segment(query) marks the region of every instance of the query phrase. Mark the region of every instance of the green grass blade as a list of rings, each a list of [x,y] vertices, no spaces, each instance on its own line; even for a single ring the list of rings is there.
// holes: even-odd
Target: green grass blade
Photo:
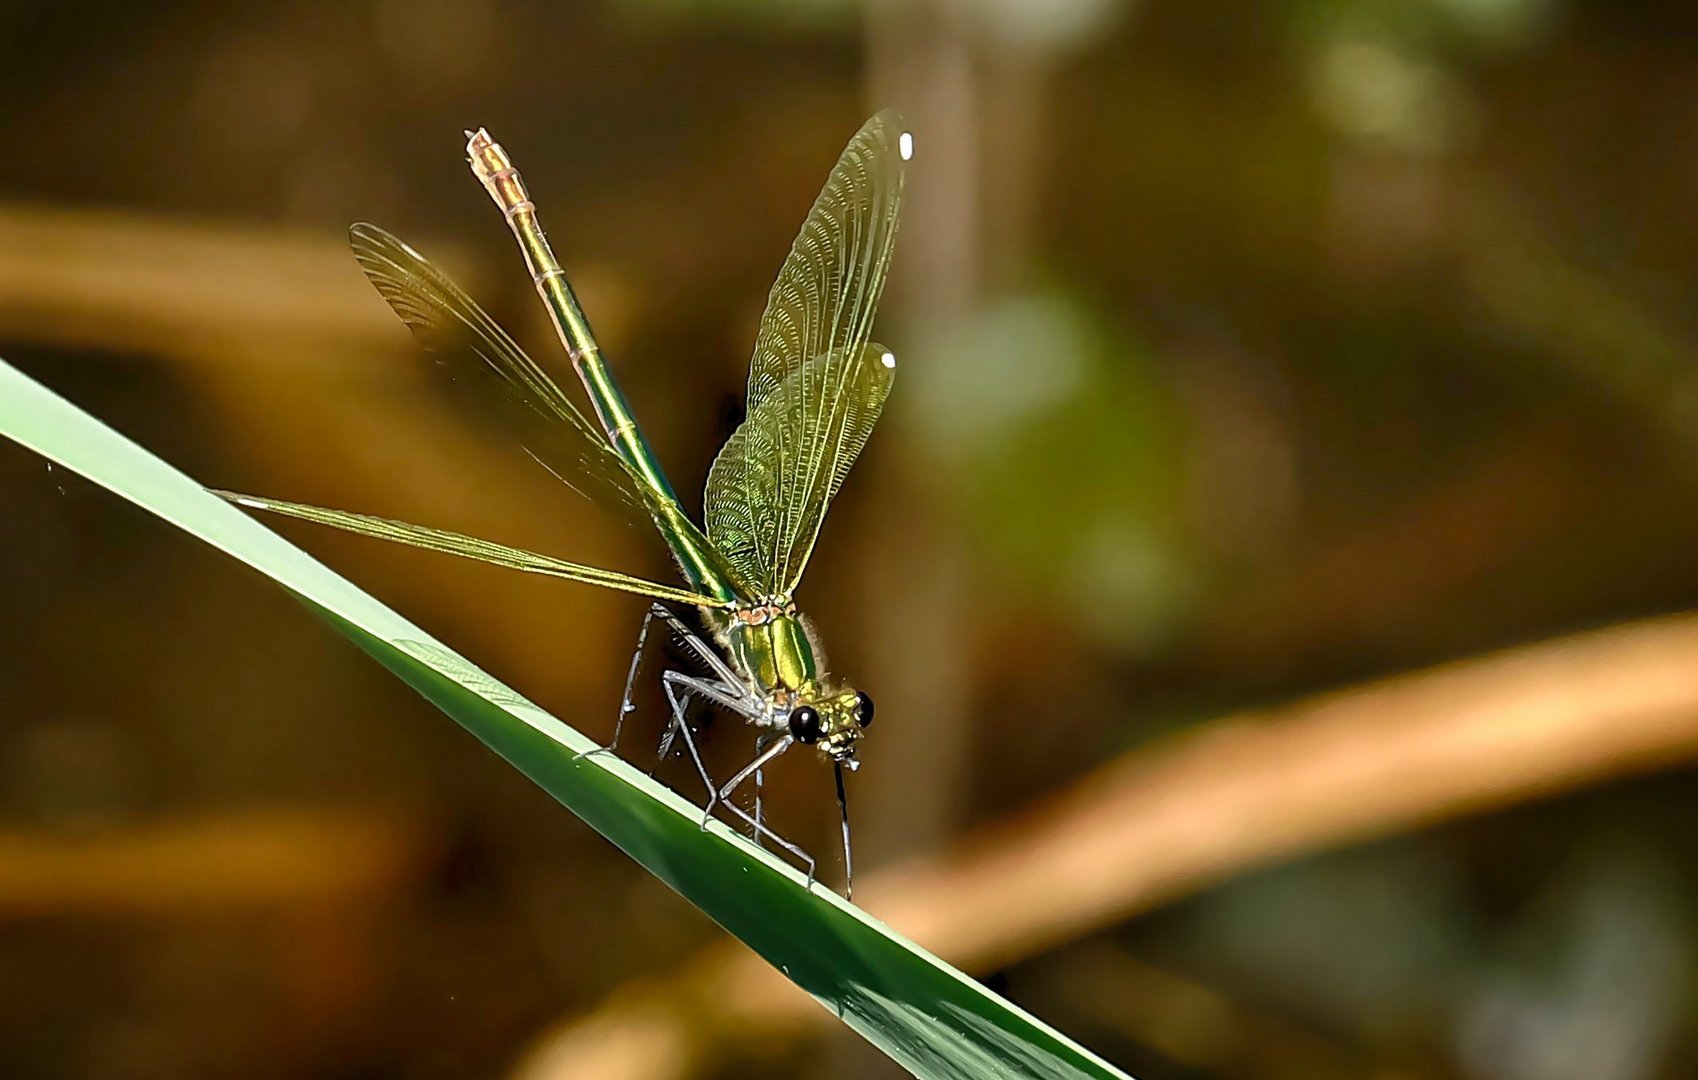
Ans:
[[[1041,1077],[1045,1078],[1124,1077],[1123,1073],[823,889],[806,890],[798,873],[714,822],[703,831],[700,811],[631,767],[606,755],[579,758],[594,742],[544,712],[190,478],[0,361],[0,433],[108,489],[258,570],[312,606],[348,637],[621,849],[749,946],[902,1066],[926,1078]]]

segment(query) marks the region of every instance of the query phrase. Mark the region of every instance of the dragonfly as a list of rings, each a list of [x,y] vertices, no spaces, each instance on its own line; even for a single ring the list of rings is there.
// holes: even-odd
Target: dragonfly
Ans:
[[[238,505],[411,546],[649,598],[611,743],[614,750],[629,712],[643,646],[653,620],[665,622],[700,666],[698,671],[666,670],[661,680],[670,709],[661,755],[681,737],[707,790],[703,827],[719,805],[749,825],[756,842],[770,841],[805,863],[811,887],[816,860],[766,825],[760,808],[762,770],[797,744],[811,748],[833,767],[841,827],[846,895],[852,895],[853,869],[844,773],[858,768],[857,749],[875,715],[870,695],[828,674],[816,630],[794,599],[831,503],[870,437],[894,382],[895,355],[870,337],[891,262],[913,137],[893,110],[873,115],[850,140],[809,211],[770,291],[755,340],[748,377],[745,417],[719,450],[707,476],[701,526],[686,512],[631,411],[544,231],[524,182],[505,150],[482,129],[466,133],[470,168],[509,224],[555,330],[590,402],[593,420],[473,299],[414,249],[374,224],[358,223],[349,230],[352,252],[370,282],[437,363],[501,407],[528,454],[568,487],[662,538],[684,584],[667,584],[435,528],[370,515],[226,491],[214,492]],[[755,755],[726,782],[716,786],[702,760],[686,714],[697,700],[735,713],[756,729]],[[731,798],[752,777],[755,796],[752,816]],[[673,607],[696,610],[707,634],[697,634]]]

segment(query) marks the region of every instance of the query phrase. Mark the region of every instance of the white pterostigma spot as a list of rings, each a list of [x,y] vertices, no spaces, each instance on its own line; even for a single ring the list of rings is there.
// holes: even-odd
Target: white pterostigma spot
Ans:
[[[911,132],[903,132],[899,135],[898,144],[899,156],[905,161],[912,159],[914,146],[914,140]]]
[[[886,352],[881,355],[881,361],[884,367],[888,369],[894,369],[896,365],[896,358],[893,352]]]

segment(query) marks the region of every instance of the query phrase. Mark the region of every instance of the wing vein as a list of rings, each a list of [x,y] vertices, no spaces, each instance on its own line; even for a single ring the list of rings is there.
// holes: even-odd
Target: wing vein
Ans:
[[[899,152],[900,118],[886,111],[872,118],[849,143],[810,212],[771,291],[750,367],[747,418],[722,450],[710,474],[706,499],[709,535],[729,553],[746,578],[770,594],[790,595],[803,574],[826,512],[876,421],[891,382],[881,349],[869,353],[872,326],[889,265],[905,173],[905,160]]]
[[[730,606],[711,596],[612,571],[571,562],[462,534],[382,517],[211,489],[213,493],[237,505],[328,526],[352,533],[522,571],[561,578],[663,600],[719,609]]]

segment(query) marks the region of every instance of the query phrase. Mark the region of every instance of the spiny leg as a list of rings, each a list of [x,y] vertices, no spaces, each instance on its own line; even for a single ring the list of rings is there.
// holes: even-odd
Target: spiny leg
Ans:
[[[705,766],[683,713],[691,695],[699,695],[714,703],[746,716],[750,715],[750,706],[747,702],[747,693],[737,684],[716,683],[676,671],[668,671],[663,674],[663,685],[672,708],[671,728],[683,736],[687,748],[708,793],[708,799],[702,823],[704,830],[719,797],[719,792]]]
[[[760,831],[763,818],[762,807],[762,801],[764,781],[762,770],[757,769],[754,775],[754,829],[752,836],[758,846],[765,846]]]
[[[712,646],[686,624],[673,612],[663,604],[657,602],[651,605],[651,613],[666,622],[684,645],[726,686],[737,687],[742,684],[739,677]]]
[[[658,610],[664,610],[659,603],[650,605],[643,618],[628,673],[612,739],[605,747],[599,747],[582,756],[588,756],[604,753],[615,754],[626,718],[636,709],[633,700],[634,688],[649,630]]]
[[[763,806],[762,802],[764,781],[763,770],[758,762],[754,772],[754,828],[751,835],[758,846],[764,846],[764,840],[761,833],[763,819]],[[773,733],[764,733],[757,738],[755,748],[757,757],[779,736]]]
[[[657,604],[651,604],[643,619],[629,668],[613,737],[607,749],[612,750],[617,748],[623,725],[627,717],[635,708],[633,700],[634,688],[649,630],[656,613]]]
[[[665,621],[681,643],[689,649],[718,679],[722,690],[731,693],[739,702],[747,695],[741,688],[741,681],[730,667],[706,641],[686,624],[670,608],[656,601],[651,605],[650,616]],[[671,751],[676,734],[685,727],[681,720],[674,720],[663,734],[657,755],[656,768]],[[745,711],[733,703],[727,703],[738,712]],[[719,701],[724,695],[709,695]],[[690,694],[685,693],[683,700],[688,701]]]
[[[676,706],[671,714],[659,744],[655,761],[648,772],[651,776],[671,753],[678,731],[687,721],[687,709],[695,695],[693,691],[685,690],[676,698]]]
[[[669,672],[663,678],[663,685],[672,709],[667,735],[668,741],[674,732],[682,732],[690,756],[707,790],[707,802],[701,827],[705,829],[707,821],[711,816],[717,793],[715,786],[705,767],[687,723],[685,712],[693,692],[690,688],[684,690],[681,697],[673,676],[681,673]],[[669,747],[669,742],[663,742],[662,748],[663,754]]]
[[[794,741],[789,735],[784,735],[771,746],[759,753],[754,760],[731,778],[717,793],[718,799],[726,808],[754,829],[757,841],[763,837],[771,840],[779,847],[793,855],[807,866],[807,887],[811,888],[816,878],[816,862],[804,849],[781,836],[737,806],[730,796],[737,787],[752,775],[758,774],[763,766],[786,751]]]
[[[766,838],[804,864],[806,869],[806,887],[811,889],[817,878],[816,860],[798,845],[786,839],[763,824],[759,824],[746,812],[723,798],[723,790],[721,800],[729,811],[758,831],[757,836]]]

